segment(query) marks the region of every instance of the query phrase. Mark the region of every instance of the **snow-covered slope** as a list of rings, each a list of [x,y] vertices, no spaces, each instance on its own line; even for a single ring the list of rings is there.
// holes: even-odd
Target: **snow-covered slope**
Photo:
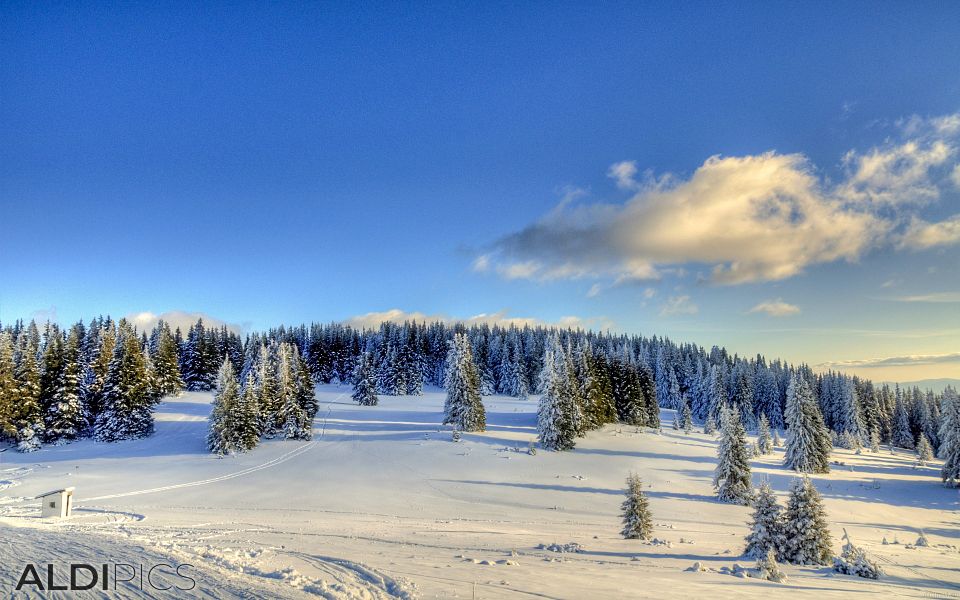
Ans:
[[[39,561],[36,548],[59,548],[57,556],[85,555],[166,557],[197,566],[199,591],[218,596],[365,598],[514,598],[763,597],[772,594],[838,596],[856,592],[911,597],[960,597],[960,531],[957,527],[958,492],[939,485],[938,464],[914,469],[912,456],[835,451],[833,474],[813,477],[824,498],[839,552],[842,528],[883,565],[889,575],[876,582],[833,574],[828,568],[784,567],[790,577],[784,585],[726,575],[736,563],[754,566],[740,557],[749,509],[715,502],[711,483],[717,446],[713,437],[665,430],[662,435],[614,425],[591,433],[571,453],[527,452],[535,437],[535,400],[485,398],[489,431],[452,443],[448,429],[439,425],[444,395],[436,390],[419,397],[382,397],[379,407],[356,407],[346,387],[321,386],[313,442],[268,441],[249,454],[219,459],[205,452],[204,441],[210,394],[189,393],[159,406],[156,436],[112,445],[83,441],[24,455],[8,452],[0,456],[0,589],[9,590],[27,561]],[[625,476],[632,469],[642,476],[654,513],[656,544],[619,539],[619,513]],[[76,516],[62,523],[41,520],[35,494],[64,485],[76,486]],[[785,493],[793,475],[780,467],[782,453],[753,460],[754,482],[765,476],[778,492]],[[580,543],[582,552],[558,553],[540,545]],[[932,545],[910,548],[922,528]],[[686,571],[697,561],[706,571]]]

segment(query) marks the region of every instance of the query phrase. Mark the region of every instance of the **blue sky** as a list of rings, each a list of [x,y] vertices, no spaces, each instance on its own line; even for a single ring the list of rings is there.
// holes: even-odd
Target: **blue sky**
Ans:
[[[53,314],[63,322],[98,314],[197,312],[251,328],[314,320],[338,320],[391,310],[452,318],[522,318],[653,334],[817,364],[833,363],[878,379],[960,376],[960,195],[960,129],[958,6],[929,3],[682,3],[284,4],[246,3],[79,5],[2,2],[0,6],[0,320]]]

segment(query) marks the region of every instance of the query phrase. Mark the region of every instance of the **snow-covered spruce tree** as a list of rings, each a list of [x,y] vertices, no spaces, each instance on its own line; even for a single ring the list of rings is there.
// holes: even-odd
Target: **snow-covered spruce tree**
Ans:
[[[15,406],[18,386],[15,377],[14,347],[12,334],[6,330],[0,330],[0,440],[16,440],[17,430],[14,422]]]
[[[934,454],[931,446],[925,434],[921,432],[919,438],[916,449],[919,464],[922,466],[934,459]]]
[[[914,449],[914,438],[911,430],[909,414],[900,389],[897,387],[895,408],[894,409],[893,421],[891,425],[891,441],[894,446],[909,449]]]
[[[784,516],[784,528],[786,543],[784,559],[794,564],[810,564],[825,565],[830,564],[832,542],[821,497],[807,475],[795,479],[791,486],[789,499]]]
[[[716,422],[712,413],[707,415],[703,430],[703,433],[707,435],[714,435],[717,430]]]
[[[456,333],[452,341],[447,359],[448,368],[446,376],[446,387],[447,393],[444,410],[444,424],[451,424],[456,431],[475,432],[484,431],[486,427],[485,409],[481,399],[479,373],[473,359],[472,349],[469,340],[464,333]]]
[[[72,327],[62,350],[61,363],[54,393],[45,415],[46,440],[52,441],[77,439],[84,429],[84,413],[80,396],[80,380],[81,374],[80,355],[81,331],[78,326]]]
[[[770,432],[769,423],[765,414],[761,413],[758,424],[758,438],[757,443],[760,455],[768,455],[773,453],[773,441]]]
[[[17,449],[22,452],[29,452],[39,449],[43,431],[42,412],[40,404],[40,369],[36,358],[38,350],[39,338],[35,325],[32,321],[30,325],[33,335],[29,331],[20,333],[17,346],[15,376],[17,383],[17,391],[13,405],[14,411],[11,423],[16,430]]]
[[[750,524],[751,531],[746,537],[747,546],[745,552],[745,556],[758,559],[764,559],[771,550],[778,557],[782,557],[786,546],[782,509],[769,483],[763,482],[759,487],[752,503],[754,510]]]
[[[829,473],[829,458],[832,442],[816,401],[805,379],[793,375],[788,387],[785,419],[788,427],[784,465],[793,470],[806,473]]]
[[[688,399],[684,395],[683,402],[683,406],[680,415],[680,428],[687,434],[691,433],[693,424],[692,419],[692,415]]]
[[[154,406],[154,399],[150,387],[143,353],[135,331],[125,320],[120,320],[119,333],[104,385],[101,411],[97,416],[95,428],[96,440],[108,442],[146,437],[153,433],[154,425],[152,410]]]
[[[262,435],[272,436],[279,432],[284,423],[278,417],[281,408],[282,402],[277,381],[276,364],[271,354],[271,350],[267,345],[261,344],[253,369],[257,383],[257,390],[258,410],[260,417],[259,428]]]
[[[541,447],[548,450],[572,450],[575,446],[577,433],[577,419],[576,414],[579,408],[574,397],[566,371],[564,351],[555,337],[546,345],[540,379],[541,396],[538,408],[538,433]]]
[[[295,378],[295,392],[298,403],[304,411],[308,421],[312,423],[319,408],[315,393],[315,386],[308,365],[294,345],[293,347]]]
[[[873,579],[877,579],[885,573],[878,564],[868,558],[864,550],[853,545],[845,530],[844,539],[846,540],[841,556],[834,558],[834,570],[843,574],[854,575],[865,578]]]
[[[642,482],[638,475],[631,473],[627,479],[626,498],[622,505],[622,516],[623,528],[620,534],[627,539],[649,539],[653,530],[652,516],[649,506],[649,502],[642,490]]]
[[[941,441],[938,456],[944,460],[941,474],[943,482],[949,487],[960,486],[960,399],[953,387],[947,387],[944,392],[941,403],[941,423],[939,434]]]
[[[764,580],[780,583],[784,582],[787,578],[786,574],[781,570],[777,562],[776,555],[773,549],[770,549],[764,557],[759,558],[757,564],[758,578]]]
[[[235,434],[235,446],[238,451],[243,452],[251,450],[257,446],[260,440],[258,391],[252,370],[247,375],[244,385],[237,402],[236,416],[233,427]]]
[[[239,451],[237,441],[239,437],[237,429],[239,418],[239,403],[240,391],[233,366],[229,359],[225,359],[218,373],[213,404],[209,419],[207,441],[208,449],[213,453],[220,455],[226,455]]]
[[[368,352],[364,352],[360,356],[355,369],[352,395],[352,399],[362,406],[374,406],[378,404],[378,397],[376,393],[376,375],[373,365],[372,355]]]
[[[647,406],[647,400],[644,395],[639,372],[636,367],[631,361],[626,348],[623,353],[611,360],[611,379],[614,404],[619,422],[630,425],[639,426],[649,425]]]
[[[722,411],[721,438],[718,448],[718,463],[715,471],[713,483],[720,501],[745,505],[749,503],[752,495],[751,471],[746,440],[746,432],[740,420],[739,410],[734,406]]]
[[[275,418],[275,422],[282,425],[280,430],[286,439],[309,440],[312,436],[312,420],[309,415],[308,408],[303,405],[303,399],[300,394],[301,388],[299,373],[299,357],[295,344],[283,342],[278,347],[277,382],[280,409]]]
[[[603,376],[597,364],[597,360],[593,355],[592,349],[588,343],[578,351],[578,382],[580,389],[580,394],[584,403],[584,423],[586,428],[595,429],[616,420],[616,411],[608,385],[604,385]]]
[[[158,326],[158,335],[156,351],[152,357],[154,367],[156,391],[160,396],[175,395],[180,393],[184,386],[179,368],[178,350],[176,342],[167,325],[164,323]]]

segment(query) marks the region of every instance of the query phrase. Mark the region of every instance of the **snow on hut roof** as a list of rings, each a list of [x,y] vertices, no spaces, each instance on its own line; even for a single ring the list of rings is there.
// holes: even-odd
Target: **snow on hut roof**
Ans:
[[[70,493],[74,491],[75,487],[66,487],[68,488],[63,488],[44,493],[39,495],[35,497],[37,499],[66,492]]]

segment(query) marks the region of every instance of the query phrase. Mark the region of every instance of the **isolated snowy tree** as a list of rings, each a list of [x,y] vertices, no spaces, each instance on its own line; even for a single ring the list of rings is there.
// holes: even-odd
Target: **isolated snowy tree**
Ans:
[[[682,409],[680,415],[680,427],[685,433],[689,434],[692,430],[693,423],[692,420],[692,415],[689,402],[684,396]]]
[[[207,443],[210,452],[220,455],[226,455],[239,451],[237,443],[238,435],[237,427],[239,414],[239,405],[240,391],[233,366],[229,359],[225,359],[218,373],[213,404],[209,420]]]
[[[776,558],[776,554],[771,547],[766,555],[758,559],[757,565],[758,577],[759,579],[771,581],[777,583],[781,583],[787,580],[787,576],[780,568]]]
[[[653,530],[652,516],[648,500],[642,490],[642,483],[638,475],[631,473],[627,479],[626,499],[622,505],[622,516],[623,528],[620,534],[627,539],[649,539]]]
[[[918,461],[921,466],[925,465],[929,461],[933,460],[934,456],[933,450],[925,434],[921,433],[917,444],[916,451],[918,457]]]
[[[717,429],[716,423],[713,414],[708,414],[703,429],[703,433],[707,435],[713,435],[716,433]]]
[[[378,397],[376,393],[376,375],[373,366],[372,355],[368,352],[364,352],[360,357],[357,363],[354,375],[354,381],[352,395],[353,400],[363,406],[374,406],[378,404]]]
[[[785,417],[788,427],[784,465],[798,472],[813,473],[829,473],[829,457],[832,444],[828,430],[824,424],[820,410],[807,383],[803,378],[793,377],[788,387]]]
[[[784,559],[794,564],[812,564],[825,565],[830,564],[832,542],[821,497],[807,475],[795,479],[791,486],[789,499],[784,515],[786,546],[784,550]]]
[[[758,423],[758,437],[757,444],[760,455],[768,455],[773,453],[773,441],[770,432],[769,423],[765,414],[761,413]]]
[[[484,431],[486,427],[486,415],[480,392],[480,380],[478,371],[474,361],[470,343],[466,335],[457,333],[451,343],[447,358],[448,370],[446,376],[446,385],[447,395],[444,408],[444,424],[452,425],[455,431],[475,432]]]
[[[562,346],[554,339],[546,346],[540,378],[541,397],[538,408],[538,433],[541,447],[550,450],[569,450],[575,447],[577,433],[577,413],[579,408],[574,397],[566,370]]]
[[[751,471],[747,446],[745,429],[740,421],[739,410],[734,406],[722,411],[721,438],[718,448],[718,462],[714,476],[713,485],[717,492],[718,499],[724,502],[740,504],[748,504],[752,494]]]
[[[953,387],[949,387],[944,391],[941,403],[942,407],[941,422],[939,434],[941,440],[939,455],[944,461],[941,474],[943,482],[949,486],[960,486],[960,399]]]
[[[883,569],[875,562],[869,559],[864,550],[854,545],[844,529],[844,535],[845,543],[843,547],[842,554],[838,557],[834,558],[834,571],[844,574],[853,575],[865,578],[873,579],[877,579],[884,574]]]
[[[754,510],[750,524],[751,531],[746,538],[747,545],[745,555],[759,560],[766,557],[771,550],[778,557],[782,557],[786,546],[782,509],[769,483],[763,482],[759,487],[752,503]]]

